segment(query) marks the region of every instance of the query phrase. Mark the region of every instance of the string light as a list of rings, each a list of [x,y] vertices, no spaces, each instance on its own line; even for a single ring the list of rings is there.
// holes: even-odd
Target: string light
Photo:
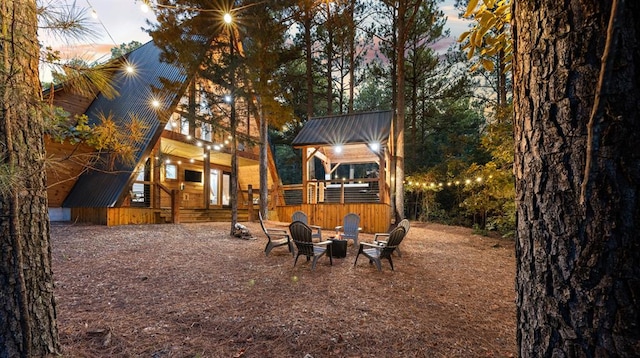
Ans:
[[[433,181],[428,181],[420,182],[422,181],[410,180],[404,182],[409,187],[426,188],[428,187],[432,189],[439,188],[455,186],[458,186],[462,184],[466,185],[470,185],[475,183],[480,184],[484,182],[485,178],[481,177],[477,177],[473,179],[464,179],[463,181],[459,180],[443,182]],[[486,179],[492,179],[494,175],[489,175]],[[395,178],[391,178],[392,181]]]

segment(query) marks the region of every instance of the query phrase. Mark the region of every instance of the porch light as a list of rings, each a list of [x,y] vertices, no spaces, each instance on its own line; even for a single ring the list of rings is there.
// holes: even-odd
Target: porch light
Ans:
[[[126,72],[130,74],[133,74],[135,71],[134,67],[130,65],[127,65],[125,68]]]
[[[443,183],[439,183],[438,186],[441,187],[443,186]]]
[[[378,152],[380,149],[380,143],[376,142],[373,142],[369,144],[370,149],[375,152]]]
[[[459,185],[460,183],[460,181],[455,181],[455,185]]]
[[[165,163],[166,161],[166,165],[167,164],[171,163],[171,160],[170,159],[166,159]]]
[[[449,182],[448,181],[447,186],[451,186],[452,184],[453,183]]]
[[[465,184],[470,184],[471,182],[471,180],[470,179],[466,179],[465,182]]]
[[[190,163],[194,163],[195,161],[192,157],[190,160]]]
[[[210,150],[211,148],[210,144],[209,146],[208,144],[206,147],[207,150]]]
[[[152,100],[152,106],[157,108],[158,107],[160,106],[160,102],[156,99]]]
[[[481,182],[482,180],[482,178],[481,177],[477,177],[476,180],[477,182]]]
[[[178,161],[177,164],[181,165],[182,163],[182,161]]]
[[[217,151],[221,150],[221,146],[216,144],[216,145],[213,146],[213,149]]]
[[[232,99],[231,95],[226,95],[224,96],[224,100],[226,103],[230,103],[232,100]]]
[[[230,24],[231,24],[233,20],[231,14],[229,13],[225,13],[223,17],[225,23]]]
[[[342,152],[342,146],[338,145],[337,145],[335,146],[334,147],[334,152],[338,154]]]
[[[191,140],[192,138],[192,136],[191,135],[187,135],[186,139],[187,137],[187,140]]]
[[[203,146],[203,143],[199,141],[197,141],[196,144],[196,146],[201,147]]]
[[[225,145],[228,145],[229,143],[228,139],[227,141],[226,139],[224,142]]]

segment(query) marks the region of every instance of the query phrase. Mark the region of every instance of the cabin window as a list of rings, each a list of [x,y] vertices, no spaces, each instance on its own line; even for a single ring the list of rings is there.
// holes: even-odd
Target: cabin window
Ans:
[[[176,180],[177,178],[177,166],[173,164],[166,164],[165,167],[165,179],[169,179]]]
[[[219,183],[220,171],[216,169],[211,169],[210,172],[210,204],[213,205],[219,205],[219,197],[218,193],[219,189]]]

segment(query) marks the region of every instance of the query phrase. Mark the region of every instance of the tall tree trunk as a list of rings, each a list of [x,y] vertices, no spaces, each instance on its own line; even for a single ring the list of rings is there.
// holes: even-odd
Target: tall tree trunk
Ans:
[[[239,199],[238,180],[237,133],[236,95],[236,83],[235,79],[236,75],[235,42],[234,29],[230,24],[229,29],[229,41],[230,86],[231,101],[230,102],[230,125],[231,145],[231,161],[230,190],[231,218],[230,235],[234,235],[235,231],[235,226],[238,220],[238,201]]]
[[[350,28],[349,40],[349,89],[348,104],[347,113],[352,113],[354,109],[354,94],[356,70],[355,58],[356,46],[356,37],[357,33],[356,26],[354,18],[354,13],[356,4],[356,0],[350,0],[349,4],[348,13],[349,24]]]
[[[304,32],[305,50],[306,72],[307,100],[307,116],[306,121],[313,117],[314,113],[314,86],[313,75],[314,67],[313,69],[312,46],[313,46],[311,32],[312,32],[313,16],[314,16],[313,9],[313,2],[309,0],[304,1],[305,6],[304,15]],[[302,165],[307,165],[308,172],[312,174],[315,179],[315,160],[313,159]],[[303,182],[306,179],[302,178]]]
[[[640,66],[640,2],[629,1],[616,13],[613,27],[609,23],[613,5],[622,1],[572,0],[561,2],[537,0],[519,0],[513,6],[515,48],[514,59],[515,163],[517,218],[516,254],[517,264],[517,339],[521,357],[640,357],[640,190]],[[614,31],[609,48],[607,44],[607,29]]]
[[[259,161],[260,187],[260,191],[259,195],[260,199],[260,206],[259,208],[262,218],[268,218],[268,153],[268,147],[269,143],[268,138],[268,121],[265,115],[262,100],[260,97],[258,102],[260,114],[260,146]],[[264,84],[261,88],[265,88]]]
[[[327,36],[327,45],[326,49],[327,63],[327,87],[326,91],[327,101],[327,115],[333,115],[333,65],[334,49],[333,51],[334,34],[332,26],[333,26],[331,15],[331,3],[327,2],[327,20],[326,24]]]
[[[392,103],[392,108],[394,112],[393,119],[393,135],[391,140],[392,150],[390,153],[391,158],[391,163],[389,164],[391,181],[390,186],[390,208],[395,219],[396,215],[396,189],[397,185],[396,174],[396,149],[398,144],[396,140],[397,139],[396,124],[398,120],[398,116],[397,111],[398,105],[397,101],[398,97],[397,72],[398,55],[397,51],[392,51],[389,61],[391,64],[391,83],[392,91],[391,95]],[[389,2],[388,8],[394,13],[392,19],[393,22],[392,27],[392,45],[394,49],[397,49],[397,44],[398,40],[397,36],[398,30],[398,12],[394,2]]]
[[[307,120],[314,116],[314,95],[313,72],[312,47],[312,40],[311,36],[313,15],[311,8],[313,6],[310,2],[305,0],[305,7],[303,15],[304,19],[303,20],[304,33],[305,51],[306,77],[307,97]]]
[[[0,165],[3,169],[0,187],[0,323],[0,357],[33,357],[57,353],[59,349],[53,281],[51,267],[50,234],[47,207],[46,178],[44,164],[44,123],[40,107],[42,101],[38,70],[39,49],[36,33],[37,29],[36,0],[0,0],[0,107]]]
[[[397,88],[395,134],[396,141],[395,154],[395,211],[394,215],[397,222],[404,218],[404,159],[405,145],[404,141],[405,115],[406,110],[405,103],[405,59],[404,57],[408,26],[406,17],[407,13],[407,1],[398,1],[397,28],[396,59],[396,68]]]

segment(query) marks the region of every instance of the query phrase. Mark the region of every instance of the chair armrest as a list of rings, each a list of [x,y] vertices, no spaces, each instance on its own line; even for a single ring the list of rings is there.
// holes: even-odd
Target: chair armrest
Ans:
[[[342,229],[344,227],[342,226],[336,226],[335,229],[337,231]]]
[[[281,229],[266,229],[267,233],[272,234],[288,234],[287,230]]]
[[[320,230],[322,229],[322,227],[317,225],[308,225],[309,227],[313,229]]]
[[[380,248],[380,246],[379,245],[370,243],[363,242],[359,244],[361,245],[359,246],[363,247],[365,246],[375,248]]]
[[[314,243],[314,245],[327,245],[332,243],[332,241],[331,240],[327,240],[325,241]]]
[[[377,238],[381,237],[385,238],[389,238],[390,234],[388,233],[375,233],[374,236],[374,241],[379,241],[379,239]]]

